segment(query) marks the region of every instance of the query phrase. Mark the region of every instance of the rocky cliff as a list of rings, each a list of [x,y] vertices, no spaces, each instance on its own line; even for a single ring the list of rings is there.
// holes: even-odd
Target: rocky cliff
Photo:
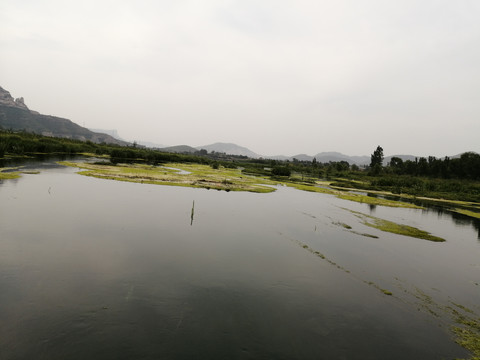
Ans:
[[[75,139],[84,141],[88,140],[97,143],[104,143],[124,145],[128,145],[128,143],[117,139],[109,135],[91,131],[67,119],[48,115],[43,115],[29,109],[25,103],[22,97],[14,99],[8,91],[0,87],[0,128],[8,130],[22,130],[47,136],[61,137]]]

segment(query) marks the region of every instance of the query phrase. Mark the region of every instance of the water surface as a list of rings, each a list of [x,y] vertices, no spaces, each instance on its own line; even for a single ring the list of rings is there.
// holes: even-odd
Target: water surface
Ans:
[[[369,206],[338,199],[329,195],[304,192],[284,187],[268,195],[117,182],[79,176],[73,169],[47,165],[39,174],[26,174],[20,179],[0,183],[0,359],[193,359],[449,359],[468,355],[453,340],[448,316],[430,313],[417,294],[424,293],[443,305],[452,301],[479,311],[480,245],[474,223],[454,221],[450,213]],[[364,226],[348,209],[422,228],[446,239],[446,243],[437,243],[386,233]],[[349,224],[356,232],[377,235],[377,239],[354,234],[338,224]],[[379,289],[388,289],[394,296],[386,296]],[[195,205],[194,220],[191,225],[192,201]],[[316,256],[315,250],[327,258]]]

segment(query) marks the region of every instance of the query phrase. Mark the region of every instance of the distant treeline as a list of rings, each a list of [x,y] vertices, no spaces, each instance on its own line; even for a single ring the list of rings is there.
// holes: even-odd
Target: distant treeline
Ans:
[[[265,159],[250,159],[243,157],[228,157],[224,154],[214,153],[208,153],[204,150],[194,154],[187,154],[171,153],[135,146],[123,146],[107,144],[97,144],[90,141],[83,141],[64,138],[57,138],[44,136],[31,133],[0,130],[0,157],[7,155],[28,155],[37,153],[50,154],[55,153],[68,154],[91,153],[98,155],[108,155],[112,163],[122,163],[145,162],[154,164],[168,162],[188,162],[233,167],[240,164],[248,172],[261,175],[288,176],[293,172],[315,177],[347,176],[353,173],[364,173],[370,169],[361,169],[356,165],[351,165],[345,161],[322,163],[315,161],[284,161]],[[433,157],[419,158],[414,161],[408,160],[404,161],[397,157],[393,157],[388,165],[383,166],[377,175],[381,177],[388,175],[405,175],[430,178],[480,180],[480,155],[472,152],[463,153],[459,158],[448,158],[440,159]]]
[[[31,133],[0,130],[0,157],[7,155],[21,156],[22,155],[45,154],[69,154],[92,153],[98,155],[109,155],[111,163],[130,163],[141,161],[154,163],[161,162],[186,162],[209,163],[210,160],[200,156],[169,153],[159,151],[145,148],[139,148],[135,146],[128,147],[108,144],[97,144],[90,141],[84,141],[62,138],[49,137]]]
[[[472,152],[466,152],[459,157],[451,159],[447,157],[443,159],[439,159],[431,156],[427,158],[420,157],[414,161],[409,160],[405,161],[397,157],[393,157],[385,169],[385,172],[400,175],[407,175],[449,179],[452,178],[463,179],[480,180],[480,155]]]

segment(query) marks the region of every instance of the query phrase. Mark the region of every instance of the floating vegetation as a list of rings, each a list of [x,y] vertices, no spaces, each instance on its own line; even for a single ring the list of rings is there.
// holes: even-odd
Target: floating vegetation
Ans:
[[[350,231],[351,233],[362,236],[376,239],[380,238],[378,236],[366,233],[362,233],[355,231],[351,230],[353,231]]]
[[[295,188],[295,189],[304,191],[322,193],[327,194],[331,194],[335,195],[339,193],[338,191],[325,187],[321,187],[314,184],[304,183],[287,182],[283,182],[281,183],[286,185],[286,186]]]
[[[393,293],[390,291],[382,288],[378,285],[372,281],[369,281],[363,280],[364,283],[375,288],[381,292],[385,295],[389,296],[393,296]]]
[[[397,200],[391,200],[379,197],[375,197],[361,194],[351,193],[349,190],[336,187],[327,187],[329,183],[324,183],[316,182],[315,184],[290,182],[284,182],[285,185],[304,191],[314,192],[334,195],[341,199],[346,200],[373,205],[402,208],[423,209],[423,207],[410,203]]]
[[[420,307],[424,309],[429,314],[440,320],[441,314],[449,316],[454,325],[450,324],[449,329],[455,337],[455,342],[472,353],[471,357],[463,360],[480,360],[480,317],[472,310],[460,304],[452,302],[450,303],[456,307],[447,306],[443,306],[435,302],[432,297],[428,295],[419,289],[415,287],[415,293],[411,293],[416,299],[420,301]],[[320,252],[315,250],[298,240],[288,238],[290,240],[321,259],[326,261],[332,265],[368,285],[378,290],[383,294],[394,298],[398,300],[403,301],[400,297],[394,295],[392,291],[383,288],[374,282],[361,279],[342,266],[330,259]],[[409,293],[406,289],[404,293]]]
[[[343,227],[343,228],[347,229],[351,229],[353,228],[349,225],[341,222],[332,222],[332,224]]]
[[[341,199],[363,203],[370,205],[375,205],[393,207],[397,207],[419,209],[423,209],[423,207],[410,203],[395,200],[391,200],[382,198],[359,194],[342,192],[336,196]]]
[[[472,319],[473,318],[468,318],[462,315],[459,315],[456,320],[457,325],[451,327],[451,329],[456,336],[455,340],[458,344],[471,352],[473,356],[469,359],[476,360],[480,360],[480,318]]]
[[[375,228],[379,230],[396,234],[406,236],[427,240],[435,242],[444,242],[445,239],[432,235],[430,233],[408,225],[398,224],[388,220],[382,219],[369,215],[364,214],[353,210],[345,209],[349,211],[362,220],[364,225]]]
[[[265,179],[256,177],[246,176],[242,174],[240,169],[233,169],[221,167],[218,169],[212,169],[209,165],[174,163],[159,167],[141,164],[134,164],[128,165],[124,164],[116,166],[100,164],[65,162],[58,162],[63,165],[85,169],[78,174],[105,179],[150,184],[191,187],[230,191],[245,191],[261,193],[266,193],[275,191],[274,186],[278,183]]]
[[[480,212],[476,212],[469,210],[458,208],[456,208],[452,210],[452,211],[460,214],[475,218],[480,219]]]
[[[20,173],[21,172],[15,171],[12,170],[17,170],[20,168],[18,167],[8,167],[6,168],[0,168],[0,180],[13,179],[19,178],[21,176]]]

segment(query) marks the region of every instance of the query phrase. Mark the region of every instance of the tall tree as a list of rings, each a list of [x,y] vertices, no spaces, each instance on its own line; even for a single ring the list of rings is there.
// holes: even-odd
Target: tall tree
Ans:
[[[371,156],[371,159],[370,170],[373,175],[378,175],[381,171],[384,158],[383,153],[383,149],[381,146],[377,146],[376,150],[375,150]]]
[[[384,158],[383,153],[383,149],[381,146],[377,146],[376,150],[375,150],[371,156],[371,162],[370,167],[373,168],[377,165],[382,166]]]

